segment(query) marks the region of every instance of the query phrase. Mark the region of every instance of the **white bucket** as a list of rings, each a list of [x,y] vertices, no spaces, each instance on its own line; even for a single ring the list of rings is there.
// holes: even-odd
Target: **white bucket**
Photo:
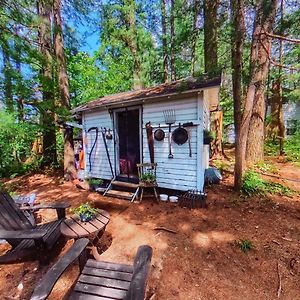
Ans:
[[[160,195],[160,200],[163,201],[168,201],[168,195],[166,194],[160,194],[159,197]]]
[[[169,196],[170,203],[171,202],[175,203],[178,202],[178,197],[176,196]]]

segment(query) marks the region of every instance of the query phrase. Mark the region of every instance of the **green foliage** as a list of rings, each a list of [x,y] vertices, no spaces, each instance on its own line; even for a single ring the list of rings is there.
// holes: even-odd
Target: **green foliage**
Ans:
[[[296,134],[290,137],[285,140],[284,149],[285,155],[286,153],[287,158],[294,162],[295,162],[298,164],[300,164],[300,132],[299,130]]]
[[[263,161],[264,162],[260,162],[256,164],[256,167],[263,172],[267,173],[271,173],[276,174],[278,173],[278,169],[275,165],[267,163]]]
[[[103,184],[103,180],[102,179],[94,178],[88,178],[87,180],[90,186],[91,185],[99,185]]]
[[[153,174],[149,172],[150,173],[146,173],[140,176],[140,180],[144,182],[149,184],[155,182],[156,178]]]
[[[241,239],[241,240],[237,242],[237,244],[241,250],[242,251],[245,253],[246,253],[251,250],[255,249],[255,246],[251,240],[247,239]]]
[[[74,210],[73,208],[73,213],[80,217],[83,216],[84,216],[85,219],[89,219],[95,216],[98,212],[98,210],[94,208],[88,203],[85,203],[76,208]]]
[[[17,175],[26,173],[30,170],[36,169],[39,165],[38,159],[32,161],[30,164],[26,163],[26,159],[30,154],[32,144],[34,140],[39,133],[39,129],[37,126],[24,122],[16,122],[15,116],[4,111],[0,109],[0,158],[1,156],[0,165],[0,177],[11,176],[13,177]]]
[[[265,196],[268,194],[278,194],[284,196],[291,196],[293,195],[293,191],[287,187],[281,184],[272,182],[269,182],[263,179],[259,174],[254,171],[251,170],[246,172],[243,178],[243,182],[241,190],[242,194],[243,194],[248,197],[255,196]]]
[[[289,161],[295,162],[296,164],[300,165],[300,131],[297,131],[294,135],[287,137],[284,141],[284,150],[285,158]],[[271,140],[267,140],[265,143],[265,151],[266,155],[273,156],[277,156],[278,154],[279,145],[277,141]]]

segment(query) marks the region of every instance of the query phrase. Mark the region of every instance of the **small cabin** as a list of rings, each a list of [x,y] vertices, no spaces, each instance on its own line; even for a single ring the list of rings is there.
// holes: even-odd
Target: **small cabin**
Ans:
[[[204,174],[209,162],[209,145],[204,144],[204,131],[210,128],[210,112],[217,109],[219,105],[219,93],[221,77],[209,78],[205,77],[198,78],[188,78],[143,89],[124,92],[103,97],[89,102],[76,108],[74,112],[81,115],[83,132],[83,147],[85,163],[85,178],[99,178],[107,180],[120,180],[134,183],[138,179],[137,164],[151,162],[157,163],[156,178],[158,187],[183,191],[194,189],[203,191],[204,183]]]

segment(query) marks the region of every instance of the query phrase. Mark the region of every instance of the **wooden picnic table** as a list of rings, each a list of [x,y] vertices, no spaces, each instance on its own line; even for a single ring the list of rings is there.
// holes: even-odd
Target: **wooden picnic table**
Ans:
[[[98,214],[91,220],[87,222],[82,222],[79,217],[74,215],[68,218],[62,222],[60,228],[61,232],[64,236],[68,238],[72,238],[76,240],[85,237],[89,239],[90,241],[92,253],[95,259],[98,261],[101,259],[100,255],[97,249],[97,245],[104,232],[107,225],[110,219],[109,213],[104,210],[98,210]]]

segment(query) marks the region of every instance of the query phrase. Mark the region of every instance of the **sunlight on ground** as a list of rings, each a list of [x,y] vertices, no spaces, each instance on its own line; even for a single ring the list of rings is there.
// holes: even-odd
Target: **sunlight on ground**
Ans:
[[[204,248],[208,248],[208,247],[212,246],[213,243],[225,243],[234,241],[235,239],[233,235],[225,232],[215,231],[214,231],[207,233],[199,232],[195,233],[193,237],[193,243],[197,246]]]

